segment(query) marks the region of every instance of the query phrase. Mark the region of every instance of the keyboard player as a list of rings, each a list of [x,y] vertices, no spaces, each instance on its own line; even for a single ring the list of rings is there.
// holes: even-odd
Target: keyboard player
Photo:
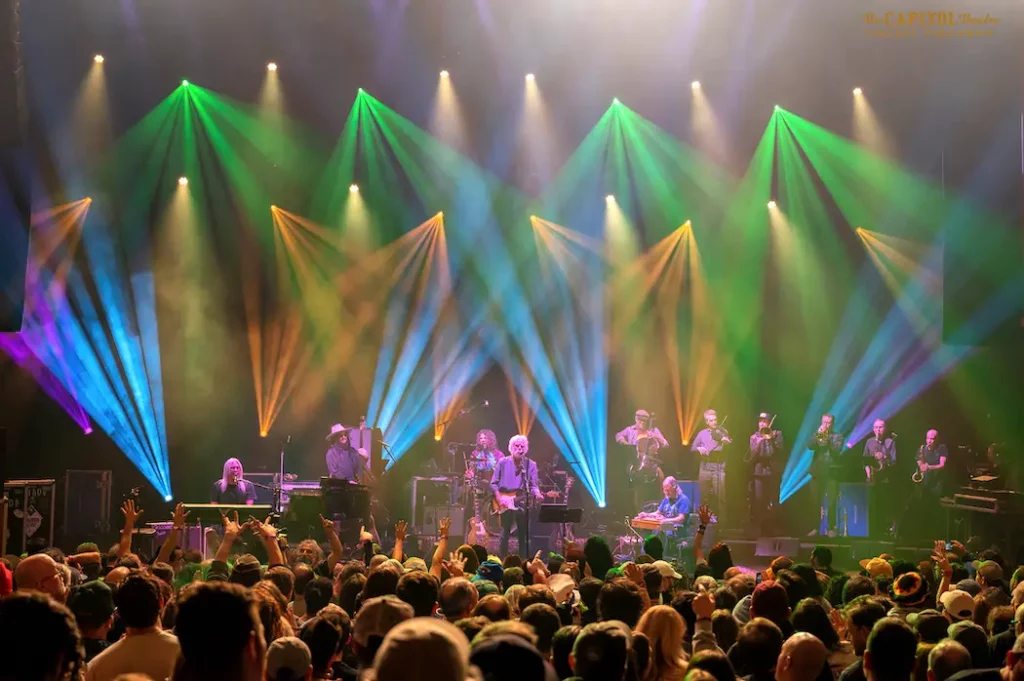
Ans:
[[[229,458],[223,465],[222,478],[214,482],[211,493],[211,502],[215,504],[252,505],[256,502],[256,491],[254,486],[243,479],[243,470],[241,462],[236,458]]]

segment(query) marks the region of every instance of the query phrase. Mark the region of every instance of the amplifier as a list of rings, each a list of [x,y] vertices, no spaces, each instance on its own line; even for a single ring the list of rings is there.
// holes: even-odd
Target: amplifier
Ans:
[[[67,470],[65,475],[63,524],[62,531],[64,544],[71,546],[87,541],[107,540],[111,530],[111,502],[112,474],[110,470]]]
[[[145,523],[148,529],[135,529],[134,534],[147,538],[150,543],[148,547],[150,560],[154,560],[167,536],[173,529],[173,522],[166,521],[162,522]],[[183,549],[195,549],[205,554],[205,540],[203,527],[200,522],[186,526],[181,539],[177,542],[179,547]]]
[[[449,537],[464,537],[466,532],[465,523],[465,509],[463,505],[443,506],[427,506],[422,509],[423,513],[421,522],[418,527],[420,535],[436,535],[440,521],[445,517],[450,517],[451,523]]]

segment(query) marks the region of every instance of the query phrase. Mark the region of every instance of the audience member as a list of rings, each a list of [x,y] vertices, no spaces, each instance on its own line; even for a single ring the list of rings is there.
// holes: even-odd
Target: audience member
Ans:
[[[982,627],[971,621],[962,621],[950,625],[948,631],[948,637],[964,646],[970,652],[973,668],[985,668],[990,666],[988,639],[986,632]],[[1000,661],[993,661],[997,666]]]
[[[87,666],[86,681],[113,681],[118,675],[128,673],[142,673],[153,679],[165,679],[172,675],[180,650],[178,637],[161,629],[160,616],[164,604],[159,579],[144,571],[136,571],[124,580],[114,596],[117,612],[125,628],[125,634],[121,639],[98,654]]]
[[[829,652],[824,643],[812,634],[805,632],[795,632],[784,643],[776,665],[775,677],[776,681],[814,681],[819,678],[827,663]]]
[[[728,657],[734,668],[737,675],[742,676],[750,681],[767,681],[774,678],[776,663],[782,650],[784,640],[782,631],[777,625],[765,618],[753,618],[740,631],[735,644],[728,651]]]
[[[501,596],[497,594],[490,594],[481,599],[475,607],[472,614],[475,616],[485,616],[493,622],[508,620],[511,618],[511,610],[507,601]]]
[[[0,679],[7,681],[63,681],[67,679],[80,679],[80,668],[84,655],[78,629],[68,608],[44,594],[25,591],[0,598],[0,647],[4,652],[0,656]]]
[[[687,667],[685,655],[682,646],[686,625],[681,615],[671,607],[663,605],[655,605],[646,611],[641,617],[636,627],[636,631],[645,635],[649,640],[651,651],[650,660],[642,681],[680,681],[685,674]]]
[[[564,681],[573,675],[569,660],[572,650],[581,630],[579,625],[568,625],[560,628],[555,634],[552,640],[552,649],[551,662],[560,681]]]
[[[639,587],[626,579],[620,578],[604,584],[601,589],[597,601],[598,619],[602,621],[616,620],[623,622],[631,629],[636,627],[644,607],[644,601]]]
[[[532,627],[537,637],[536,647],[545,658],[550,658],[552,641],[554,636],[561,626],[561,621],[554,607],[545,603],[535,603],[526,607],[522,612],[520,621]]]
[[[952,640],[946,640],[937,644],[929,653],[927,661],[927,681],[944,681],[954,674],[972,667],[972,659],[970,654],[964,646]]]
[[[624,681],[630,652],[629,632],[615,622],[598,622],[586,626],[579,633],[570,656],[570,664],[576,677],[582,681]]]
[[[299,638],[292,636],[275,639],[267,649],[265,674],[267,681],[312,681],[312,657],[308,646]]]
[[[731,646],[736,642],[739,632],[739,623],[733,615],[731,609],[716,609],[712,614],[711,622],[712,630],[719,647],[724,651],[728,651]]]
[[[82,639],[84,651],[84,661],[88,663],[110,645],[107,636],[113,624],[115,608],[113,593],[109,586],[100,581],[92,581],[72,590],[67,601],[68,608],[74,614]]]
[[[440,585],[438,600],[440,610],[447,621],[454,622],[471,616],[478,601],[478,594],[476,588],[467,578],[451,578]]]
[[[377,653],[373,669],[366,674],[367,681],[466,681],[469,669],[469,657],[470,647],[464,636],[450,623],[432,618],[420,617],[396,624],[385,636]]]
[[[311,657],[312,679],[327,679],[334,663],[340,656],[343,642],[340,629],[325,618],[318,616],[314,616],[305,622],[299,632],[299,638],[308,647]]]
[[[61,569],[56,561],[48,555],[43,553],[37,553],[20,560],[14,572],[14,579],[16,587],[19,591],[40,592],[48,595],[57,601],[63,603],[66,597],[66,591]]]
[[[910,626],[903,620],[895,617],[885,617],[876,623],[868,639],[863,662],[865,675],[868,681],[910,681],[914,672],[916,661],[917,638]]]
[[[454,624],[466,637],[468,642],[471,642],[487,625],[492,624],[490,620],[482,616],[473,616],[457,620]]]
[[[848,641],[841,641],[832,624],[828,614],[820,602],[814,598],[806,598],[799,602],[792,614],[791,621],[795,631],[809,633],[816,637],[825,647],[828,652],[828,664],[834,675],[838,676],[845,669],[856,661],[857,657],[853,645]]]
[[[252,597],[242,586],[223,583],[198,585],[180,602],[176,622],[176,631],[180,645],[180,657],[174,672],[173,681],[261,681],[264,677],[266,654],[263,632]]]
[[[735,672],[725,653],[717,650],[708,650],[694,654],[688,664],[688,671],[704,670],[710,673],[716,681],[735,681],[736,677]]]
[[[421,571],[414,571],[405,574],[399,579],[396,592],[398,598],[412,606],[415,617],[429,617],[433,615],[438,600],[438,583],[436,578],[427,572]]]
[[[352,633],[352,643],[360,670],[371,668],[374,658],[386,634],[395,626],[414,617],[414,612],[410,605],[393,596],[381,596],[365,600],[354,619]]]

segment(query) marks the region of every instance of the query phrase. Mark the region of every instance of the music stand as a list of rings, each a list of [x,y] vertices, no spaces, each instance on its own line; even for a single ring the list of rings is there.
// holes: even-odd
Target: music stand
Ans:
[[[557,504],[542,504],[538,516],[538,521],[544,523],[558,523],[559,540],[562,544],[562,550],[564,554],[565,539],[567,534],[567,525],[581,522],[583,512],[583,508],[569,508],[565,505]]]

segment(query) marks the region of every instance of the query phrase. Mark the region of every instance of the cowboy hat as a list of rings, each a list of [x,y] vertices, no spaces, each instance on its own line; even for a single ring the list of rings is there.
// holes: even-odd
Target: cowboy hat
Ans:
[[[330,441],[337,437],[341,434],[347,434],[350,429],[339,423],[332,425],[330,434],[324,440]]]

